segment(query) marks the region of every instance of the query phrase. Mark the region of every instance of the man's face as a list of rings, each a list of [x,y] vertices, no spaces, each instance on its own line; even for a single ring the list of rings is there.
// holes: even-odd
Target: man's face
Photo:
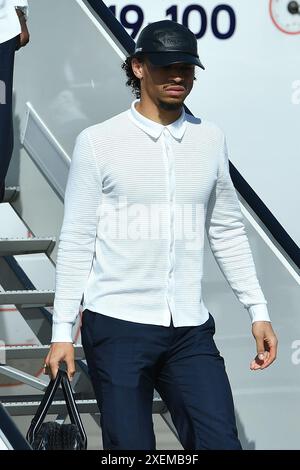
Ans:
[[[141,63],[136,59],[132,59],[132,68],[137,77],[142,78],[140,82],[141,86],[141,95],[142,99],[146,94],[150,100],[163,109],[172,110],[181,108],[184,101],[191,91],[193,86],[195,67],[194,65],[186,63],[177,63],[166,66],[153,66],[146,57],[145,62]]]

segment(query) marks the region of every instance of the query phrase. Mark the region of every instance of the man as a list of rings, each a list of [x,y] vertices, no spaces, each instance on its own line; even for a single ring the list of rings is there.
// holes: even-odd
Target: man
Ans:
[[[242,449],[237,434],[231,390],[225,370],[224,361],[214,343],[215,326],[213,317],[204,305],[201,292],[204,228],[207,232],[212,251],[235,294],[249,312],[257,345],[257,355],[249,367],[254,370],[267,368],[275,360],[277,340],[272,328],[264,297],[258,281],[235,190],[230,178],[224,133],[215,125],[186,114],[183,104],[193,86],[195,65],[204,69],[197,52],[197,41],[192,31],[168,19],[147,25],[141,32],[134,52],[122,66],[137,97],[129,109],[101,123],[84,130],[78,137],[73,156],[65,196],[65,211],[57,258],[52,344],[45,361],[45,369],[55,378],[60,361],[66,362],[70,379],[75,371],[71,331],[83,296],[82,342],[101,415],[103,449],[155,449],[152,415],[153,392],[155,387],[170,411],[184,449]],[[196,208],[197,217],[196,237],[191,237],[189,215]]]
[[[4,200],[5,186],[5,180],[12,155],[13,147],[13,127],[12,104],[13,74],[15,51],[24,46],[29,42],[29,34],[26,22],[28,10],[27,0],[0,0],[0,202]]]

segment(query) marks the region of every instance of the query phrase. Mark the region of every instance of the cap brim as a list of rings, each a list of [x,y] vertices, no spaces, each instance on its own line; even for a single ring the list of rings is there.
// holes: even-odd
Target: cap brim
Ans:
[[[195,65],[200,67],[204,70],[206,69],[200,61],[199,58],[190,54],[179,52],[167,52],[149,53],[145,53],[149,60],[152,65],[157,66],[166,66],[175,63],[186,63]]]

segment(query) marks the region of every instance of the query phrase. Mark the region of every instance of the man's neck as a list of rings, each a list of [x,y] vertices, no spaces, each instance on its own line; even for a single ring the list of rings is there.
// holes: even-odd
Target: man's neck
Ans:
[[[179,118],[182,112],[182,106],[178,109],[164,109],[158,106],[150,100],[144,99],[141,98],[139,102],[135,106],[136,110],[141,114],[147,118],[154,121],[159,123],[165,126],[170,124],[175,121]]]

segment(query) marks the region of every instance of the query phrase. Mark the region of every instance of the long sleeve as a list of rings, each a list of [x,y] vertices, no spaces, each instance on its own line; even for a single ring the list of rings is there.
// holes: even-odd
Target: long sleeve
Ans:
[[[206,218],[206,230],[210,246],[216,260],[227,281],[238,299],[248,311],[252,322],[257,321],[270,321],[265,298],[261,289],[257,276],[255,266],[245,228],[237,194],[230,176],[228,154],[225,136],[223,136],[222,149],[218,178],[211,195],[208,204]]]
[[[79,312],[80,304],[92,265],[95,248],[95,242],[97,230],[97,210],[101,200],[101,193],[102,187],[100,173],[89,139],[88,133],[85,129],[77,138],[71,162],[65,194],[63,222],[59,239],[56,267],[55,292],[53,315],[52,342],[64,341],[72,342],[72,327]]]

